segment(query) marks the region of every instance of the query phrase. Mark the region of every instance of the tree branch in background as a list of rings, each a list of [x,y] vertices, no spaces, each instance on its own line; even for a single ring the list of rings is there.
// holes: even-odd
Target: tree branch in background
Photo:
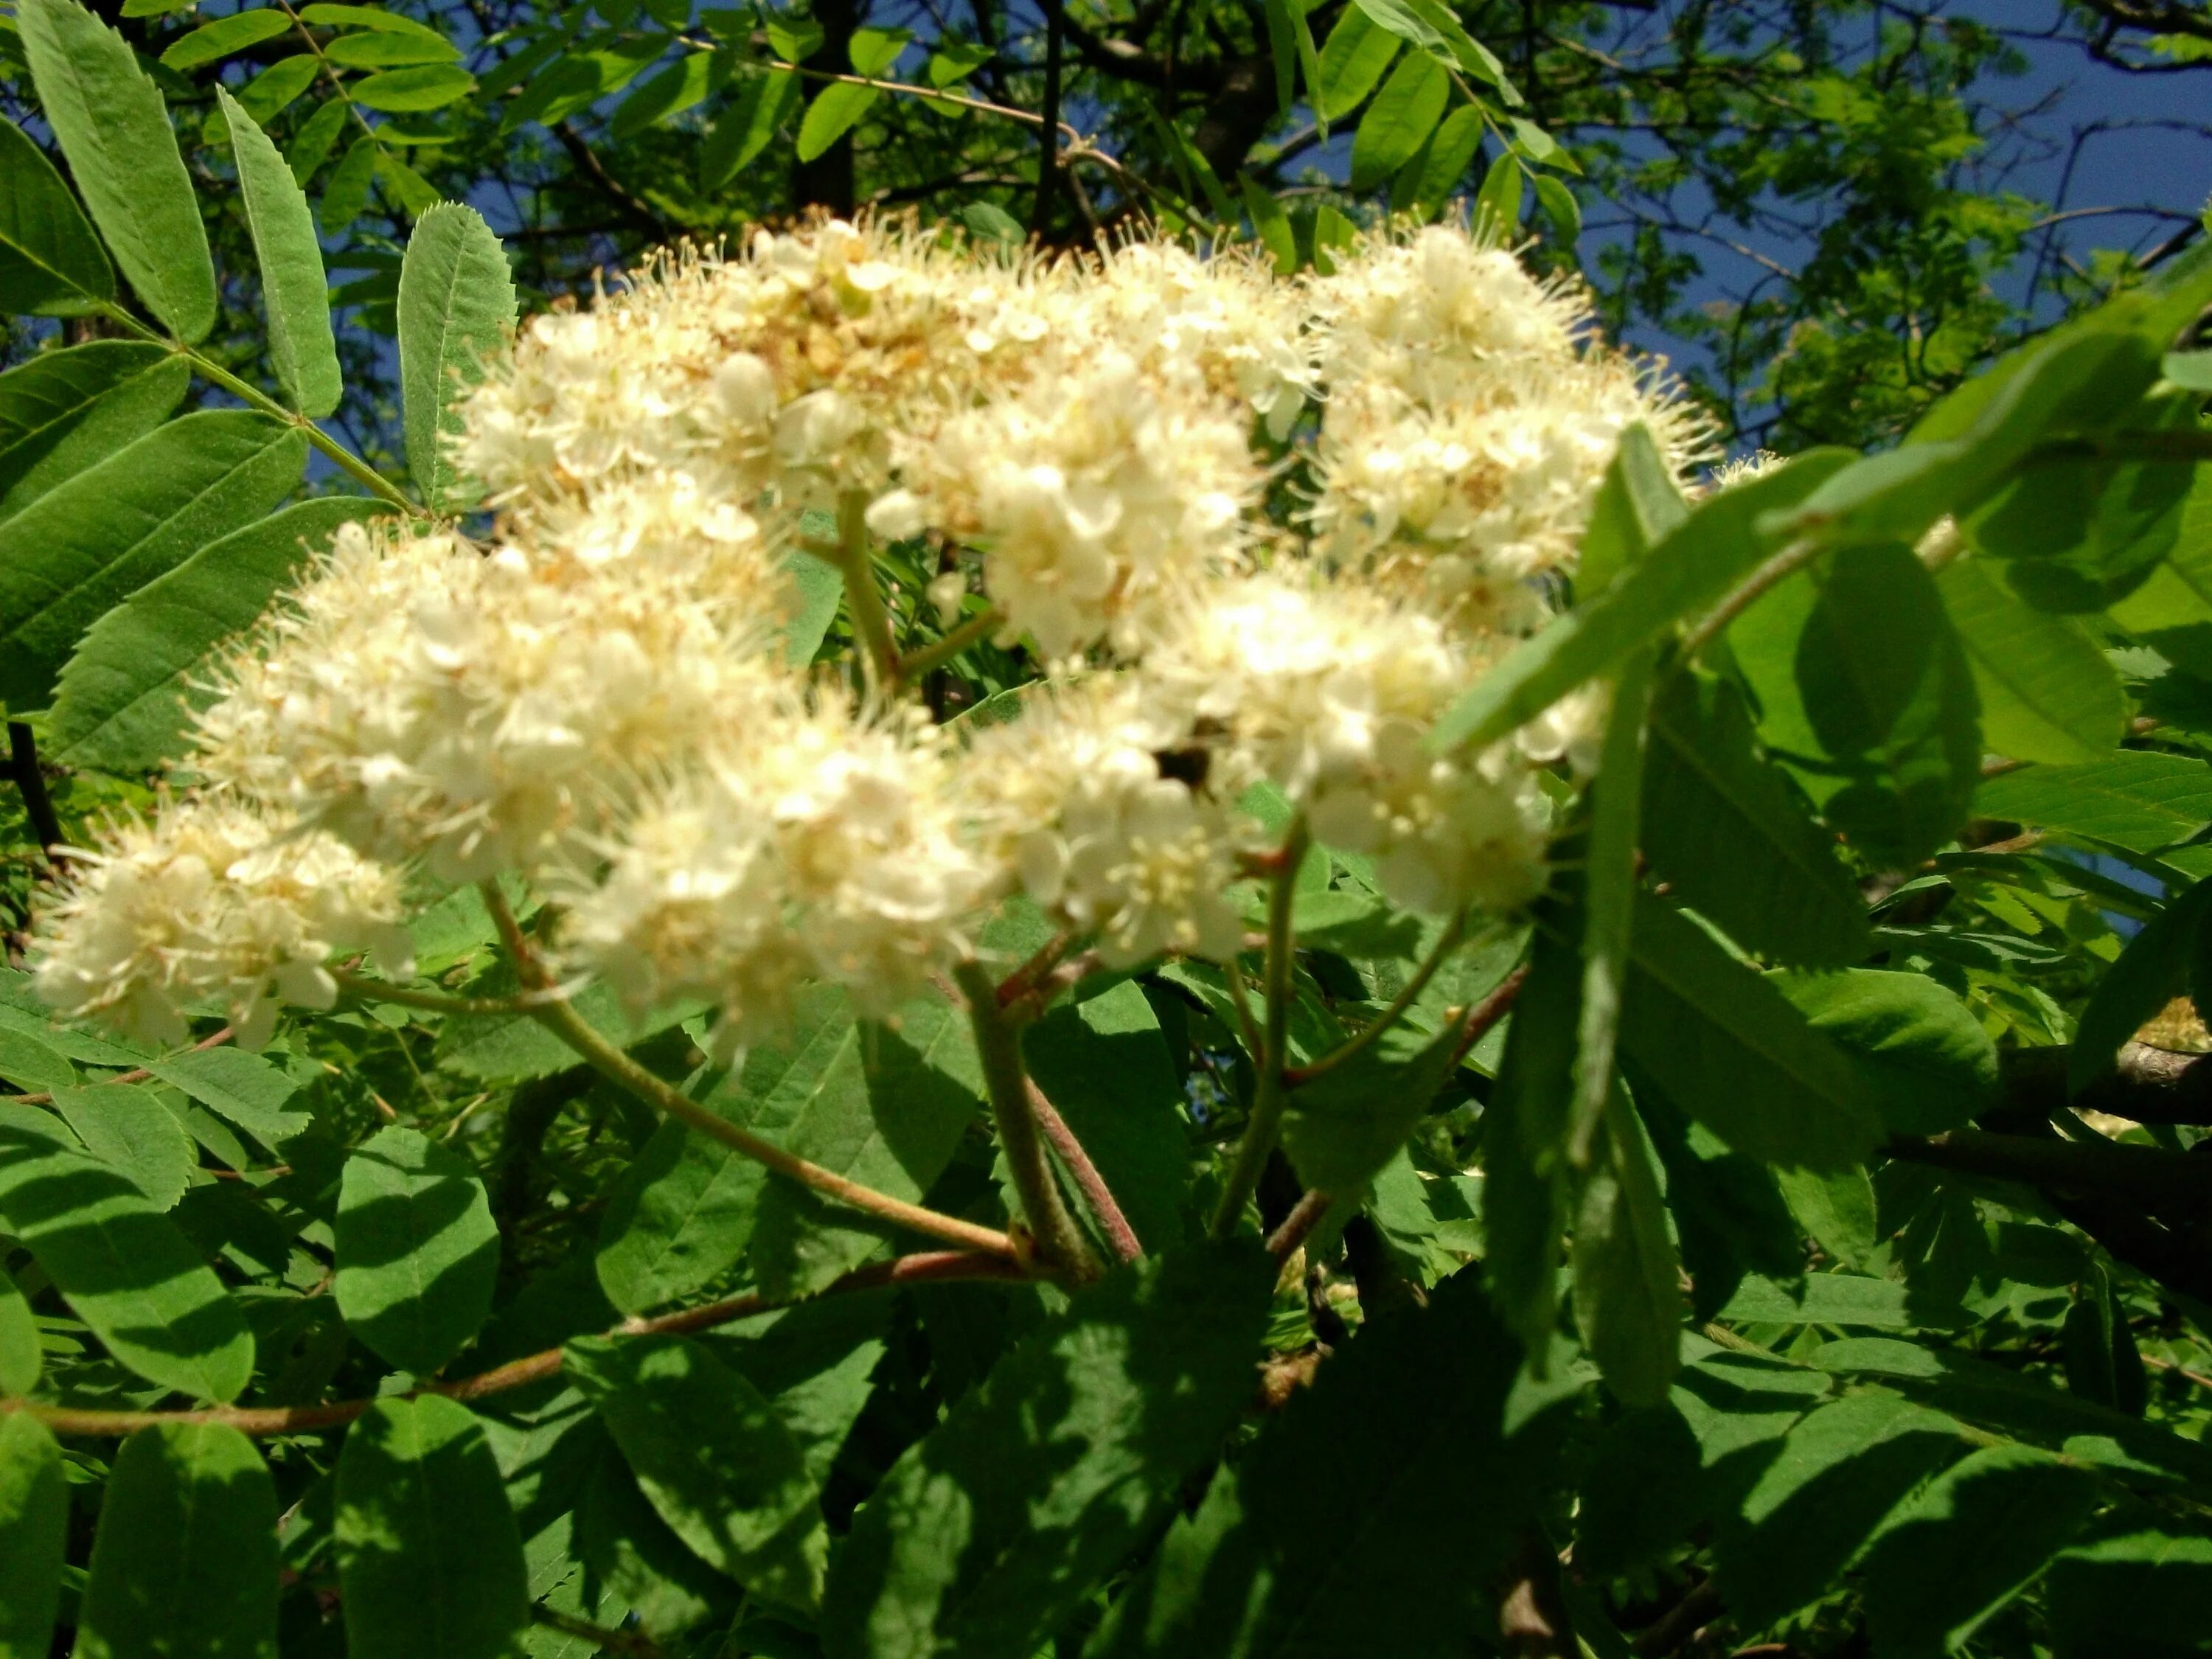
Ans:
[[[21,721],[8,722],[10,775],[22,799],[26,816],[50,865],[57,861],[54,849],[64,844],[64,837],[44,779],[32,727]]]

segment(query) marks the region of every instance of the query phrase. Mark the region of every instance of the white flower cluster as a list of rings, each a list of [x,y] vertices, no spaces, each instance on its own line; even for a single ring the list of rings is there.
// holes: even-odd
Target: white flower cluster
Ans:
[[[172,1038],[187,1006],[219,997],[258,1036],[277,999],[326,1006],[332,956],[369,950],[398,964],[403,888],[521,873],[557,902],[559,966],[605,979],[636,1008],[709,1000],[731,1043],[775,1028],[796,984],[823,979],[886,1015],[962,959],[994,908],[1019,891],[1122,967],[1169,951],[1226,957],[1243,936],[1237,883],[1268,841],[1243,802],[1263,781],[1286,795],[1322,843],[1367,859],[1394,902],[1437,913],[1524,904],[1545,882],[1546,767],[1590,765],[1602,700],[1581,695],[1484,754],[1431,752],[1437,719],[1516,637],[1542,622],[1623,428],[1643,419],[1682,467],[1698,435],[1636,366],[1587,343],[1579,293],[1531,279],[1510,255],[1453,227],[1371,237],[1324,277],[1285,281],[1247,256],[1143,240],[1059,262],[976,251],[909,224],[825,222],[755,239],[740,258],[668,257],[592,308],[539,317],[471,400],[456,457],[486,484],[500,517],[488,549],[447,532],[352,529],[236,654],[181,769],[198,793],[120,833],[47,921],[40,983],[57,1006]],[[946,608],[978,577],[1001,632],[1048,666],[1011,721],[938,726],[898,689],[788,666],[781,637],[802,509],[830,507],[848,535],[927,539]]]

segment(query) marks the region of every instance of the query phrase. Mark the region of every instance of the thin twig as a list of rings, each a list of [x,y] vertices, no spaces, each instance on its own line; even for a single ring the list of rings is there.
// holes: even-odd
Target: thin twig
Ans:
[[[1285,1259],[1303,1244],[1326,1214],[1334,1201],[1334,1195],[1316,1188],[1307,1190],[1278,1228],[1267,1238],[1267,1250],[1279,1261]]]
[[[1391,1004],[1377,1018],[1335,1049],[1307,1066],[1287,1068],[1283,1075],[1285,1087],[1294,1090],[1339,1066],[1366,1048],[1403,1017],[1461,941],[1465,921],[1463,912],[1448,925],[1439,940]]]
[[[33,729],[23,721],[8,721],[10,771],[22,801],[27,817],[49,863],[59,863],[63,855],[56,851],[64,845],[64,836],[42,773]]]
[[[403,986],[336,969],[331,972],[341,990],[353,997],[455,1015],[492,1016],[525,1014],[563,997],[565,994],[557,987],[539,988],[514,997],[463,997]]]
[[[692,1334],[825,1297],[905,1284],[976,1279],[1018,1280],[1026,1276],[1002,1255],[963,1252],[926,1252],[865,1267],[844,1274],[812,1297],[776,1298],[754,1293],[649,1319],[631,1318],[604,1334],[610,1338]],[[0,1400],[0,1414],[17,1411],[37,1418],[58,1432],[87,1435],[127,1435],[149,1426],[198,1423],[222,1424],[250,1435],[307,1433],[349,1423],[380,1402],[380,1399],[358,1399],[306,1407],[214,1407],[167,1412],[80,1409],[10,1398]],[[432,1383],[393,1398],[415,1398],[431,1394],[465,1401],[529,1385],[559,1374],[565,1349],[556,1346],[456,1382]]]
[[[1118,1256],[1124,1262],[1142,1258],[1143,1247],[1102,1175],[1071,1128],[1032,1079],[1025,1079],[1032,1112],[1047,1140],[1060,1155]]]
[[[971,618],[928,646],[897,657],[894,676],[900,683],[910,683],[945,665],[997,629],[1004,622],[1004,615],[995,605]]]
[[[1794,541],[1759,566],[1686,635],[1678,660],[1686,663],[1694,659],[1745,610],[1773,587],[1813,562],[1828,548],[1828,543],[1819,537],[1808,537]]]
[[[1028,1229],[1046,1266],[1082,1279],[1096,1278],[1100,1266],[1064,1204],[1050,1167],[1020,1051],[1018,1025],[998,1006],[995,983],[981,964],[970,961],[957,968],[955,976],[967,1006],[1001,1149]]]
[[[643,1066],[597,1030],[564,1000],[535,1006],[527,1012],[601,1073],[690,1128],[730,1146],[774,1171],[836,1201],[947,1243],[1012,1258],[1017,1251],[1008,1235],[884,1194],[796,1156],[713,1112]],[[543,989],[551,982],[495,883],[485,882],[479,889],[525,986]]]
[[[1269,899],[1269,925],[1264,994],[1266,1023],[1264,1053],[1255,1055],[1257,1079],[1252,1108],[1212,1223],[1212,1236],[1223,1239],[1235,1233],[1278,1137],[1288,1098],[1284,1079],[1296,939],[1292,917],[1296,877],[1310,837],[1302,813],[1294,817],[1285,842]]]
[[[198,1053],[216,1048],[231,1041],[234,1034],[233,1028],[227,1025],[180,1053]],[[100,1079],[96,1086],[125,1084],[134,1084],[148,1080],[154,1074],[148,1068],[138,1067]],[[9,1103],[22,1105],[49,1105],[53,1098],[49,1091],[38,1093],[0,1097]]]
[[[1514,969],[1489,995],[1462,1016],[1460,1041],[1454,1054],[1455,1070],[1480,1040],[1504,1018],[1515,1003],[1527,977],[1528,969],[1525,966]]]

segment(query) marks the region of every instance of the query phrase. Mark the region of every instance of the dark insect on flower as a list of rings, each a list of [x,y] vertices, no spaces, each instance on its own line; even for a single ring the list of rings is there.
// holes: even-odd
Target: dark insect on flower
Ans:
[[[1154,757],[1160,777],[1180,781],[1194,791],[1203,788],[1208,777],[1211,758],[1211,750],[1204,745],[1191,745],[1179,749],[1155,751]]]

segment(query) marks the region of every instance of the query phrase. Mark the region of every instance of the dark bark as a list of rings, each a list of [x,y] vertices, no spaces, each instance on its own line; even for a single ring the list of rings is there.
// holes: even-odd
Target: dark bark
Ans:
[[[854,211],[856,195],[853,136],[849,131],[812,161],[795,162],[793,177],[793,203],[799,209],[819,208],[842,217]],[[852,74],[851,40],[863,19],[862,0],[817,0],[812,15],[824,33],[823,44],[806,66],[832,74]],[[808,104],[825,94],[836,82],[816,82]]]

